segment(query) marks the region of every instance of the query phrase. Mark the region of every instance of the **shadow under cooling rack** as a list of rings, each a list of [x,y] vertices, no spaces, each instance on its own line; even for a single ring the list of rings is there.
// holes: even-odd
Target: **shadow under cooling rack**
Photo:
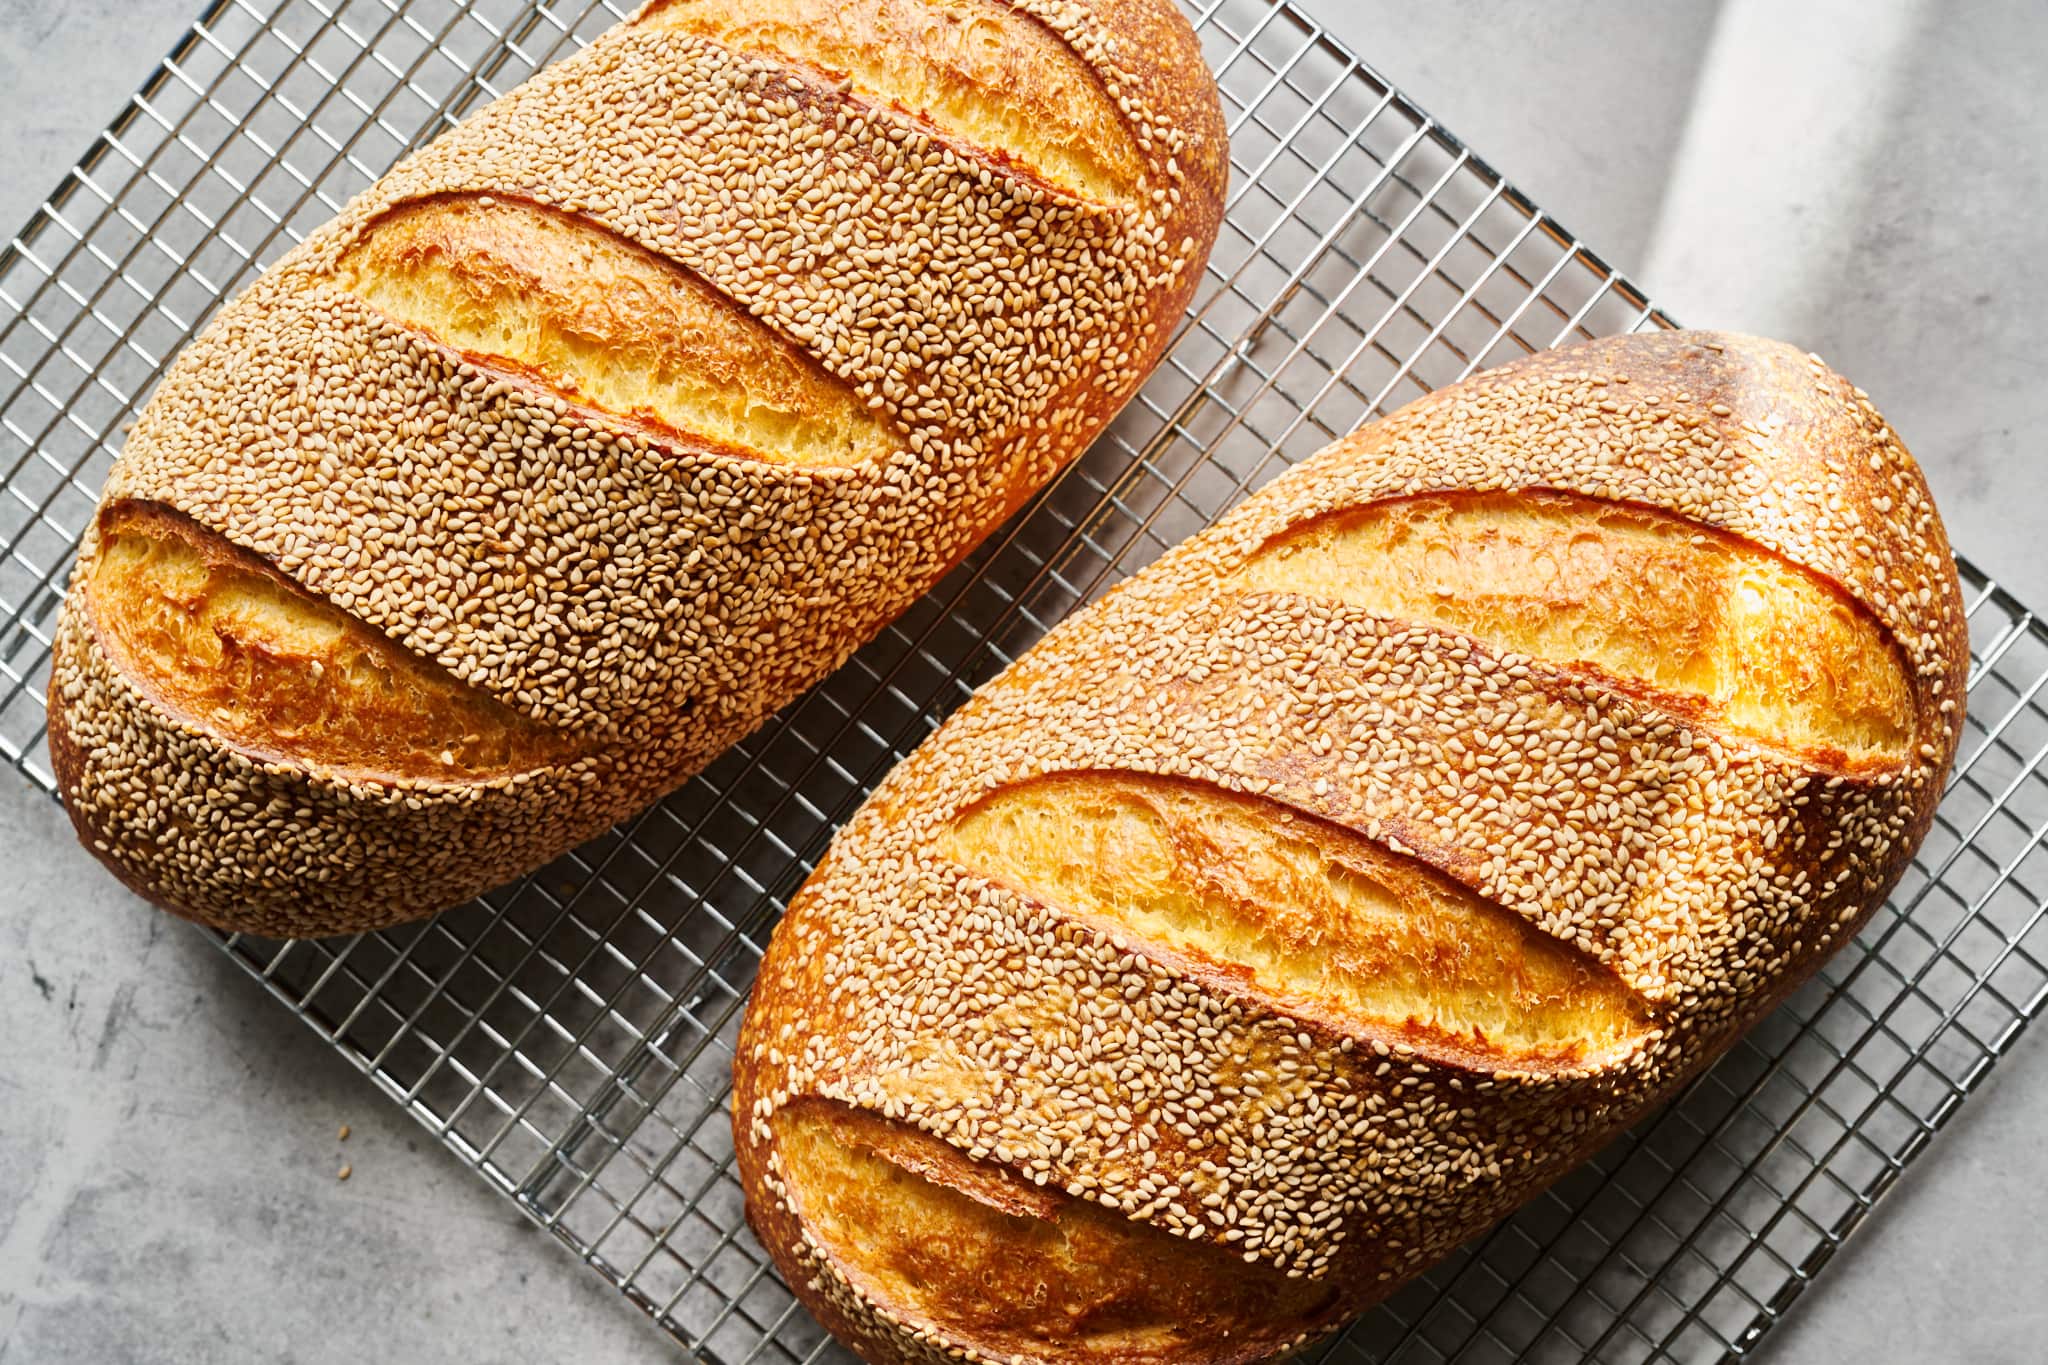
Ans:
[[[1167,360],[1102,440],[1067,474],[851,663],[662,804],[527,880],[421,925],[334,942],[223,939],[225,950],[480,1173],[696,1352],[724,1363],[846,1359],[795,1304],[744,1227],[726,1111],[732,1046],[744,997],[779,907],[868,788],[963,698],[1045,630],[1294,462],[1373,416],[1481,367],[1570,339],[1671,325],[1639,292],[1305,17],[1260,0],[1186,2],[1225,97],[1235,167],[1228,213],[1201,292]],[[1966,565],[1973,657],[1968,734],[1937,826],[1891,903],[1826,970],[1681,1098],[1324,1349],[1331,1361],[1713,1361],[1748,1352],[2042,1007],[2048,812],[2047,636],[2013,599]],[[73,552],[125,429],[170,357],[217,304],[411,148],[623,15],[593,0],[225,0],[214,4],[0,259],[0,756],[49,789],[42,707],[51,626]]]

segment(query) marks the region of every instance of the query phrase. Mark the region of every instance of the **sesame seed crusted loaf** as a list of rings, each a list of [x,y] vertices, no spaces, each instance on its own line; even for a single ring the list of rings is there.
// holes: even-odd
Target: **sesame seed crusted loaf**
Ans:
[[[1854,933],[1895,882],[1928,827],[1958,740],[1968,658],[1960,591],[1944,533],[1916,464],[1863,395],[1815,359],[1773,342],[1705,332],[1601,340],[1524,359],[1429,396],[1333,445],[1052,633],[962,707],[876,790],[791,905],[761,966],[736,1056],[735,1137],[751,1221],[798,1295],[866,1360],[1217,1362],[1269,1359],[1330,1331],[1542,1188],[1696,1073]]]
[[[53,764],[80,835],[130,886],[175,912],[231,929],[293,937],[359,931],[447,907],[546,861],[670,790],[839,663],[927,588],[1097,434],[1157,361],[1198,279],[1220,219],[1228,156],[1216,89],[1172,0],[656,0],[583,51],[535,76],[387,174],[222,310],[176,361],[132,433],[84,545],[55,637],[50,735]]]

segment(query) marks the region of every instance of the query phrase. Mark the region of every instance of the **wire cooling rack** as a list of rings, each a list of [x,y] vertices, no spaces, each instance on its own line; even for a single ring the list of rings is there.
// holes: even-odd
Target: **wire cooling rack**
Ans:
[[[1643,296],[1301,13],[1258,0],[1185,0],[1224,92],[1235,170],[1229,214],[1189,322],[1157,375],[1081,463],[854,661],[660,806],[529,879],[426,923],[342,941],[221,940],[223,948],[478,1172],[707,1362],[845,1360],[789,1296],[744,1226],[725,1110],[737,1016],[778,908],[868,788],[979,683],[1048,627],[1291,463],[1368,418],[1481,366],[1572,338],[1670,325]],[[1814,981],[1680,1099],[1361,1323],[1325,1353],[1331,1361],[1707,1361],[1747,1355],[2041,1008],[2048,984],[2040,886],[2047,887],[2048,633],[2010,596],[1965,564],[1973,653],[1968,735],[1937,826],[1888,908]],[[214,3],[0,259],[0,757],[49,789],[42,706],[50,633],[71,554],[127,425],[169,357],[218,302],[412,147],[621,16],[595,0],[224,0]]]

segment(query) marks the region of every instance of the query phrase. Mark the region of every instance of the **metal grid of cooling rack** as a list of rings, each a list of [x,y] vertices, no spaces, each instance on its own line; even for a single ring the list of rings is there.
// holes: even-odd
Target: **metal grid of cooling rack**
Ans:
[[[737,1016],[776,910],[871,784],[971,690],[1055,620],[1201,526],[1278,470],[1373,415],[1485,364],[1574,337],[1669,325],[1636,291],[1300,13],[1264,0],[1184,0],[1223,88],[1236,168],[1228,217],[1188,325],[1153,381],[1076,467],[857,659],[665,803],[533,877],[430,922],[348,940],[285,943],[228,937],[224,949],[486,1178],[707,1361],[843,1359],[794,1303],[743,1226],[724,1103]],[[1520,1213],[1356,1325],[1325,1357],[1336,1361],[1706,1361],[1747,1354],[2036,1014],[2048,992],[2043,904],[2048,826],[2048,635],[2012,597],[1966,566],[1974,654],[1967,740],[1937,827],[1890,905],[1827,970],[1682,1097]],[[0,754],[43,788],[53,784],[41,740],[49,634],[72,550],[126,426],[170,355],[220,300],[404,152],[621,16],[606,0],[217,0],[0,259]]]

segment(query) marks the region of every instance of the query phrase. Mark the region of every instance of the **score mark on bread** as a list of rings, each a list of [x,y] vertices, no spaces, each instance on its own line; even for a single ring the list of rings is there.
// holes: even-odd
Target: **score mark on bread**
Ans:
[[[1913,694],[1896,646],[1882,626],[1837,587],[1759,547],[1667,513],[1577,495],[1531,490],[1513,494],[1432,494],[1391,500],[1317,519],[1282,535],[1245,565],[1241,582],[1251,590],[1293,593],[1356,605],[1386,617],[1466,634],[1489,646],[1571,667],[1590,665],[1611,682],[1634,687],[1678,711],[1707,716],[1751,739],[1799,750],[1832,750],[1855,764],[1889,764],[1905,758],[1913,740]]]
[[[878,462],[902,443],[898,431],[868,409],[853,388],[686,269],[581,217],[504,197],[451,194],[403,203],[373,222],[336,265],[336,283],[386,315],[489,368],[530,375],[574,402],[657,428],[665,436],[762,461],[822,467],[851,467]]]
[[[265,562],[172,511],[144,503],[120,502],[104,511],[89,590],[93,627],[116,663],[161,705],[256,755],[304,761],[359,777],[458,780],[511,773],[572,756],[574,740],[524,716],[405,650],[334,606],[304,591]]]
[[[1650,1026],[1646,1003],[1600,962],[1419,864],[1352,833],[1267,800],[1196,783],[1125,773],[1095,772],[1048,777],[1001,788],[966,811],[948,830],[946,856],[1054,908],[1157,944],[1234,976],[1284,1008],[1337,1015],[1347,1027],[1499,1065],[1569,1064],[1625,1046]]]
[[[818,69],[846,81],[852,93],[871,104],[892,105],[923,119],[943,136],[984,158],[1016,166],[1068,194],[1115,206],[1129,203],[1143,184],[1143,160],[1120,111],[1088,64],[1040,21],[997,0],[721,0],[668,0],[651,8],[640,23],[688,33],[742,52]]]
[[[810,1233],[868,1295],[938,1321],[978,1343],[1044,1360],[1085,1352],[1091,1358],[1150,1360],[1236,1332],[1258,1342],[1241,1324],[1267,1314],[1284,1323],[1313,1322],[1333,1308],[1338,1293],[1332,1285],[1252,1263],[1213,1245],[1189,1241],[1057,1190],[1042,1189],[994,1164],[972,1161],[941,1140],[907,1124],[830,1101],[807,1099],[779,1113],[774,1123],[784,1178],[801,1206]]]

